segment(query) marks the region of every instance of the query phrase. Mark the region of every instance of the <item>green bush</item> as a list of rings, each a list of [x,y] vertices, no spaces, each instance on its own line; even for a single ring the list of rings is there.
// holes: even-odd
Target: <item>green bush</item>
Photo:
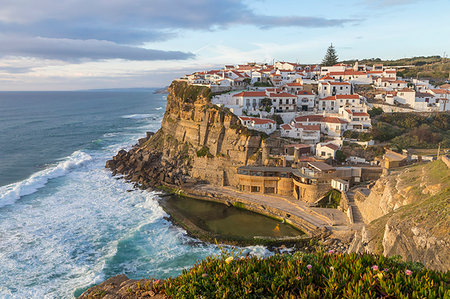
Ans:
[[[245,204],[241,202],[234,202],[233,205],[234,207],[242,209],[245,209]]]
[[[202,157],[207,156],[208,158],[212,158],[213,156],[210,152],[208,147],[204,146],[201,149],[196,152],[197,156],[198,157]]]
[[[416,264],[400,262],[397,258],[386,258],[382,256],[363,254],[337,254],[320,251],[312,254],[276,255],[267,258],[247,257],[241,257],[237,252],[229,253],[223,252],[220,257],[209,257],[197,263],[193,268],[186,270],[178,277],[167,279],[164,283],[164,290],[167,295],[174,298],[382,298],[448,298],[450,294],[448,287],[450,277],[449,272],[441,273],[424,269],[420,264]]]
[[[379,108],[376,107],[372,108],[372,109],[368,111],[368,113],[370,116],[372,118],[376,116],[380,115],[384,112],[382,108]]]

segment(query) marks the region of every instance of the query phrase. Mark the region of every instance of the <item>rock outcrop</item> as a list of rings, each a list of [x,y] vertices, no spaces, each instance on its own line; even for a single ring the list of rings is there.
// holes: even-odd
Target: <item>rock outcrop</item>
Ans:
[[[389,256],[400,255],[404,260],[420,262],[433,269],[445,271],[450,270],[450,171],[445,163],[439,160],[429,163],[416,165],[402,168],[380,178],[372,189],[371,194],[365,199],[356,202],[366,222],[370,222],[362,235],[360,250]]]
[[[226,108],[216,106],[211,104],[211,91],[208,87],[193,86],[181,81],[174,81],[169,88],[166,111],[159,131],[144,140],[127,152],[122,150],[111,160],[107,162],[106,167],[110,168],[114,174],[123,174],[127,180],[135,182],[143,188],[147,188],[162,184],[181,185],[198,181],[206,181],[217,186],[236,186],[238,182],[236,168],[243,165],[262,163],[262,148],[266,149],[271,154],[278,154],[279,145],[283,140],[275,138],[268,138],[265,134],[250,130],[242,126],[238,118]]]
[[[126,275],[122,274],[110,278],[98,285],[90,288],[77,298],[84,299],[98,298],[113,299],[151,298],[158,299],[168,298],[164,293],[162,283],[162,281],[154,279],[145,279],[135,280],[129,279]]]

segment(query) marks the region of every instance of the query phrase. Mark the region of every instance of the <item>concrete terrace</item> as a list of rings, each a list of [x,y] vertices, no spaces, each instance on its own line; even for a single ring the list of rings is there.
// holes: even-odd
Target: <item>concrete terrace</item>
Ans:
[[[245,204],[250,210],[271,216],[282,218],[305,231],[309,235],[315,230],[323,228],[327,228],[333,231],[347,231],[351,229],[351,224],[349,224],[346,214],[337,209],[311,208],[304,202],[287,197],[262,194],[258,194],[242,192],[232,187],[220,187],[208,184],[195,185],[195,190],[185,189],[189,195],[197,196],[202,195],[204,199],[212,198],[225,203],[229,203],[240,202]]]

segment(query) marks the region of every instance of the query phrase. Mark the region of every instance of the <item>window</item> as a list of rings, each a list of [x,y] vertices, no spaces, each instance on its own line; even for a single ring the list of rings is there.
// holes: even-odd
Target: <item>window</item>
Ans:
[[[343,87],[341,85],[340,90],[343,90]]]
[[[251,192],[260,192],[260,187],[258,186],[251,186]]]

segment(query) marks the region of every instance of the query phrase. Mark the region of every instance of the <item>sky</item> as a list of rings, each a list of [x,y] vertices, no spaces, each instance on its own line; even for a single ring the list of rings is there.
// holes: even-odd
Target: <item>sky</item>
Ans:
[[[348,0],[344,1],[262,0],[40,0],[0,0],[0,90],[70,90],[108,88],[158,87],[169,85],[173,79],[192,72],[216,68],[226,64],[236,64],[251,61],[259,62],[286,61],[302,63],[320,63],[331,42],[335,47],[340,60],[378,57],[384,59],[393,59],[416,56],[443,55],[450,52],[450,28],[449,24],[450,0]]]

